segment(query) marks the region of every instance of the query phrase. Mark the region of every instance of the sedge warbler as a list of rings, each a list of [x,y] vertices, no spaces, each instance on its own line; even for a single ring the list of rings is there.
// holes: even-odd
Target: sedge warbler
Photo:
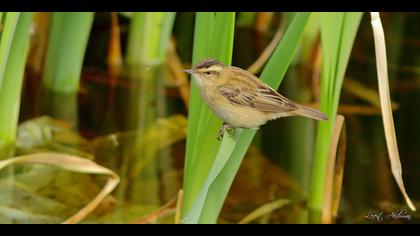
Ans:
[[[210,108],[224,123],[217,137],[220,141],[226,129],[243,128],[256,128],[264,124],[268,121],[282,117],[293,116],[303,116],[318,120],[328,120],[327,116],[323,113],[315,109],[298,104],[286,98],[267,85],[254,75],[240,68],[231,66],[227,66],[215,59],[204,59],[198,63],[191,69],[184,71],[192,75],[199,89],[201,95],[205,102]]]

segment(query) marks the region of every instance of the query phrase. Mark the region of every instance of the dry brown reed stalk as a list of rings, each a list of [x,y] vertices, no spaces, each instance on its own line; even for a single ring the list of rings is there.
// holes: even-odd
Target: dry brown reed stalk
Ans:
[[[136,224],[149,224],[155,222],[156,222],[156,220],[167,215],[172,214],[176,211],[176,207],[177,203],[178,195],[169,200],[165,205],[164,205],[156,210],[148,214],[140,219],[133,222],[131,223]]]
[[[393,119],[389,88],[388,73],[386,51],[384,33],[380,17],[378,12],[371,12],[371,22],[374,36],[375,48],[376,61],[378,80],[380,98],[385,135],[391,167],[392,173],[403,196],[407,204],[411,210],[415,211],[416,209],[414,205],[411,201],[405,189],[402,177],[402,169],[400,161],[396,137]]]
[[[343,173],[344,169],[345,155],[345,147],[346,137],[344,121],[344,116],[337,114],[336,121],[334,127],[329,149],[327,167],[327,172],[325,180],[325,189],[324,206],[322,212],[322,223],[332,223],[335,218],[336,217],[339,203],[342,184]]]
[[[285,27],[285,20],[281,20],[279,24],[278,28],[272,40],[271,41],[258,58],[252,65],[247,68],[247,71],[253,74],[260,72],[263,66],[268,60],[272,54],[276,47],[280,41],[284,33]]]
[[[180,224],[182,219],[182,211],[183,195],[183,189],[180,189],[178,193],[177,201],[176,206],[175,223],[176,224]]]

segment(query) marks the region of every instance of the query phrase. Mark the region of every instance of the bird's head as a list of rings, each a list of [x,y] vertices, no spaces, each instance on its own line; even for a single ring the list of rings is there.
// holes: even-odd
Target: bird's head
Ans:
[[[199,86],[214,84],[218,82],[216,81],[220,78],[225,67],[221,62],[215,59],[205,59],[198,62],[192,69],[186,70],[182,70],[192,75]]]

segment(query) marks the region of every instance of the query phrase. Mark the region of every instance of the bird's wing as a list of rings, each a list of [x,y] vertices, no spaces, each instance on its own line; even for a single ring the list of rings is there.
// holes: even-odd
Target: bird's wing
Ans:
[[[232,104],[246,107],[255,109],[260,111],[269,112],[285,112],[294,110],[299,109],[293,102],[286,98],[282,96],[268,86],[263,83],[258,81],[257,83],[235,83],[235,85],[229,84],[223,84],[218,87],[218,92],[226,99]]]

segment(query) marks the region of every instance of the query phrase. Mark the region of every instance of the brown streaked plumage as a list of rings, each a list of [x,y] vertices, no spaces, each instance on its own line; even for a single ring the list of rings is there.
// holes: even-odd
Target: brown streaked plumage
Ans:
[[[184,70],[193,75],[195,81],[199,88],[201,95],[206,103],[224,123],[217,138],[221,138],[226,128],[256,128],[270,120],[294,115],[303,116],[319,120],[327,120],[327,116],[323,113],[317,110],[297,104],[281,95],[252,74],[244,70],[237,67],[223,65],[222,63],[215,59],[204,59],[195,65],[193,69]]]

